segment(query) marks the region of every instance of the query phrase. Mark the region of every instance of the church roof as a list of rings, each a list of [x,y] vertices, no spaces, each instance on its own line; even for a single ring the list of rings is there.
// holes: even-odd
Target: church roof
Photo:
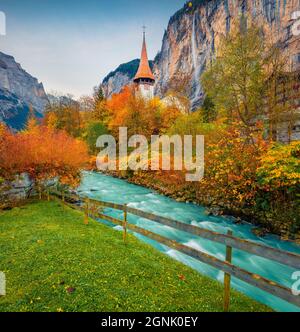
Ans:
[[[137,72],[134,78],[134,81],[143,78],[147,78],[153,80],[155,80],[155,78],[150,67],[148,58],[147,51],[145,36],[145,32],[143,38],[143,43],[141,57],[139,67]]]

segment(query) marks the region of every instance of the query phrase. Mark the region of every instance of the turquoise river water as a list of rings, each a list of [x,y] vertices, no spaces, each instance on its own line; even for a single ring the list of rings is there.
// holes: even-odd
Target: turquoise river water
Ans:
[[[229,217],[219,217],[207,216],[204,207],[192,204],[181,203],[140,186],[130,184],[125,181],[101,174],[90,172],[84,172],[81,185],[78,189],[79,194],[98,200],[123,204],[127,204],[131,207],[174,219],[186,223],[224,234],[229,230],[233,231],[234,236],[246,239],[284,250],[300,253],[300,247],[290,242],[280,240],[275,236],[268,236],[262,239],[257,237],[251,232],[252,226],[248,224],[235,224],[233,219]],[[225,259],[225,247],[221,245],[151,221],[131,215],[128,216],[129,222],[174,240],[223,260]],[[290,288],[296,282],[291,278],[295,270],[274,262],[237,250],[233,250],[233,264],[252,272],[263,276]],[[223,282],[223,273],[188,256],[160,244],[141,235],[135,234],[138,238],[154,247],[160,251],[206,275]],[[269,306],[278,311],[300,311],[300,309],[267,293],[238,280],[233,277],[232,286],[243,293]],[[123,215],[121,211],[106,209],[105,214],[122,219]],[[111,226],[118,230],[122,228]]]

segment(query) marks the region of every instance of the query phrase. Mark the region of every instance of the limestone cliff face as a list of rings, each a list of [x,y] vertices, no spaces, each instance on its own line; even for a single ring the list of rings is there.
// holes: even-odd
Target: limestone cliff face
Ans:
[[[242,13],[247,19],[249,24],[255,24],[263,27],[266,39],[275,43],[284,51],[288,52],[291,62],[287,64],[288,70],[300,66],[300,37],[293,36],[292,31],[293,22],[292,14],[300,10],[300,0],[194,0],[191,8],[187,4],[171,18],[163,38],[161,51],[154,60],[153,68],[156,79],[155,94],[163,96],[176,80],[183,80],[189,84],[187,91],[191,91],[189,96],[193,109],[203,101],[203,91],[200,81],[200,77],[209,62],[214,58],[222,36],[231,31],[234,24],[239,24]],[[109,74],[103,82],[103,87],[106,97],[110,97],[113,93],[117,93],[126,85],[130,83],[138,67],[139,60],[135,60],[127,64],[122,65],[115,71]]]
[[[48,99],[41,82],[40,84],[37,79],[33,77],[29,74],[15,61],[13,57],[0,52],[0,120],[5,122],[14,129],[21,129],[27,117],[29,107],[32,107],[38,116],[42,116],[44,109],[48,102]]]
[[[199,79],[207,64],[214,56],[220,42],[220,37],[230,31],[235,21],[240,20],[241,14],[245,14],[248,18],[248,24],[254,23],[263,26],[266,38],[280,44],[281,49],[289,52],[291,61],[289,68],[297,66],[299,62],[300,44],[298,39],[292,35],[292,15],[295,11],[300,10],[300,0],[194,0],[192,9],[187,5],[179,11],[171,18],[167,29],[163,38],[163,42],[161,51],[155,60],[156,94],[163,95],[166,91],[171,81],[183,76],[188,76],[191,86],[190,100],[194,106],[201,103],[203,96],[203,91]]]
[[[110,98],[113,94],[118,93],[121,91],[124,86],[129,85],[133,78],[131,75],[117,71],[107,80],[102,83],[102,87],[103,91],[105,97]]]

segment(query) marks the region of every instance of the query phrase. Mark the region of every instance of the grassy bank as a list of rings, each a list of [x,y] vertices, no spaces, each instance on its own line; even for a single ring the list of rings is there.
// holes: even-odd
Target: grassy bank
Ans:
[[[6,272],[7,284],[7,296],[0,298],[0,311],[222,311],[223,286],[217,282],[205,277],[164,255],[130,235],[128,245],[124,245],[121,234],[110,228],[91,220],[88,226],[83,224],[83,216],[79,211],[74,211],[55,202],[36,202],[8,211],[0,212],[0,271]],[[269,309],[239,293],[232,291],[231,311],[268,311]]]

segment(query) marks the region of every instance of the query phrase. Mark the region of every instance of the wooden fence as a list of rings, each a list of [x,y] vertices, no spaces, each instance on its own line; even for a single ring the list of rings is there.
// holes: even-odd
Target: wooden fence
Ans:
[[[230,297],[230,289],[231,277],[237,278],[255,287],[267,292],[292,304],[300,307],[300,296],[293,295],[292,291],[293,290],[261,276],[248,271],[232,264],[232,250],[237,249],[254,255],[259,256],[284,265],[300,270],[300,255],[293,253],[284,251],[250,241],[234,237],[230,230],[227,235],[218,233],[171,219],[146,212],[123,205],[89,199],[74,195],[67,195],[57,192],[47,192],[47,196],[48,200],[52,197],[61,199],[66,205],[84,212],[84,222],[88,224],[88,217],[105,220],[113,224],[123,226],[123,236],[126,244],[127,230],[140,234],[187,255],[215,268],[224,272],[224,311],[229,311]],[[226,247],[226,257],[225,261],[219,259],[213,256],[167,238],[132,224],[128,222],[127,214],[131,214],[188,233],[195,235],[207,240],[222,244]],[[114,218],[103,213],[103,208],[108,208],[123,211],[123,219],[121,220]]]

